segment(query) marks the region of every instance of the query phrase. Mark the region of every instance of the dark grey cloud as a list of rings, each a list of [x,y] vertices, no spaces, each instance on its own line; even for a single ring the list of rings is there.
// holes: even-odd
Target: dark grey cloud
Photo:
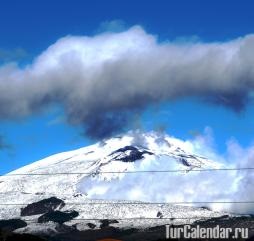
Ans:
[[[97,114],[96,112],[94,116],[93,114],[93,118],[86,120],[85,124],[86,124],[85,134],[91,137],[98,139],[116,134],[120,130],[122,130],[128,126],[129,122],[131,122],[132,115],[123,112],[119,112],[117,113],[113,113]]]
[[[218,105],[222,105],[230,108],[237,112],[241,112],[245,107],[250,99],[250,98],[248,95],[248,91],[235,91],[237,92],[221,93],[215,93],[207,95],[204,99],[207,102],[212,103]]]
[[[236,110],[242,109],[254,88],[254,36],[250,35],[226,42],[220,43],[182,42],[172,42],[158,43],[156,37],[147,33],[140,26],[136,26],[119,33],[104,33],[91,37],[78,37],[68,36],[59,40],[36,58],[34,62],[22,69],[14,65],[5,65],[0,68],[0,119],[17,119],[46,109],[53,104],[59,104],[64,108],[68,121],[72,124],[84,126],[86,133],[92,137],[99,138],[105,137],[126,127],[135,119],[131,113],[138,113],[151,104],[163,101],[169,101],[190,96],[195,96],[213,103],[225,105]]]

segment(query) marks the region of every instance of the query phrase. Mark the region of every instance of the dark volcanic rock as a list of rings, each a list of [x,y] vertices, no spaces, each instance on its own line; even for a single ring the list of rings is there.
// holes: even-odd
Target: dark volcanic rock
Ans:
[[[13,233],[13,234],[7,236],[2,239],[1,235],[0,237],[0,241],[28,241],[47,241],[46,239],[36,236],[29,234],[17,234]]]
[[[60,233],[70,233],[77,230],[76,225],[69,226],[64,224],[60,224],[58,223],[55,228],[56,231]]]
[[[77,229],[62,225],[58,225],[61,229],[59,233],[54,233],[53,236],[41,236],[49,241],[82,241],[109,240],[138,241],[162,241],[173,240],[171,239],[166,239],[165,233],[166,235],[165,225],[157,226],[149,228],[133,229],[135,228],[125,228],[123,229],[111,226],[109,224],[117,220],[110,220],[104,219],[99,222],[104,223],[104,227],[100,229],[90,229],[82,231]],[[216,227],[219,223],[220,227],[226,228],[231,227],[232,229],[241,227],[248,228],[250,232],[249,235],[250,238],[244,240],[253,240],[254,230],[254,220],[252,216],[236,217],[231,217],[225,216],[220,218],[212,219],[208,221],[200,221],[195,223],[197,224],[192,224],[191,227],[197,227],[198,224],[201,227]],[[0,241],[21,240],[38,240],[36,239],[18,239],[20,235],[16,235],[17,239],[0,239]],[[211,239],[193,239],[198,241],[207,240],[211,240]],[[183,228],[183,225],[175,225],[175,227]],[[186,239],[172,239],[175,240],[188,240]],[[215,240],[219,239],[212,239]]]
[[[87,226],[92,229],[93,229],[97,226],[95,224],[91,223],[87,223]]]
[[[51,221],[55,222],[56,223],[63,224],[63,223],[71,220],[79,215],[80,214],[76,211],[63,212],[59,211],[51,211],[49,212],[44,214],[38,218],[38,223],[45,223]]]
[[[118,161],[129,162],[133,162],[137,160],[140,160],[144,158],[143,155],[146,154],[153,155],[153,153],[148,151],[139,151],[138,148],[137,148],[133,146],[126,146],[124,147],[119,149],[111,153],[110,155],[116,154],[120,154],[113,158]],[[126,150],[131,152],[129,154],[125,154]],[[125,155],[123,156],[122,154],[124,153]]]
[[[56,208],[60,208],[60,209],[65,206],[65,205],[64,201],[55,197],[50,197],[52,198],[44,199],[42,200],[28,205],[24,208],[21,209],[21,216],[29,216],[41,214],[51,211],[55,210]]]
[[[109,226],[111,224],[116,223],[120,223],[116,220],[102,219],[104,220],[100,220],[101,223],[100,228],[104,228]]]
[[[19,228],[22,228],[27,226],[27,223],[24,221],[20,219],[11,219],[7,220],[0,220],[0,229],[3,230],[11,231],[15,230]]]
[[[158,210],[157,217],[162,218],[163,218],[163,214],[159,211]]]
[[[191,166],[186,159],[182,158],[180,158],[180,162],[181,161],[183,165],[188,166],[188,167]]]

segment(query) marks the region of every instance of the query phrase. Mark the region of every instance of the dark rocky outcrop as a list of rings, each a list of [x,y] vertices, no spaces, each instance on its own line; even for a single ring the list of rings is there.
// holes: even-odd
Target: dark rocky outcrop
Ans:
[[[141,151],[137,148],[133,146],[126,146],[124,147],[119,149],[111,153],[110,155],[116,154],[120,154],[115,156],[117,157],[114,157],[114,160],[126,162],[135,162],[136,160],[140,160],[144,158],[143,155],[146,154],[153,155],[153,153],[148,151]],[[126,151],[130,151],[130,153],[123,156],[122,154],[126,152]]]
[[[180,162],[185,166],[189,167],[192,165],[190,164],[189,164],[187,160],[184,158],[180,158]]]
[[[105,224],[104,228],[96,229],[90,229],[82,231],[65,225],[58,225],[57,229],[59,232],[48,236],[42,235],[41,237],[42,239],[27,235],[27,239],[24,240],[25,234],[21,235],[16,234],[10,235],[1,239],[1,234],[0,237],[0,241],[14,241],[12,240],[21,241],[25,240],[27,241],[32,240],[36,241],[36,240],[40,241],[44,239],[50,241],[91,241],[108,240],[137,241],[167,241],[165,234],[165,225],[162,225],[144,229],[125,228],[123,229],[111,226],[110,227],[109,223],[114,220],[108,220],[104,219],[99,221]],[[253,240],[254,230],[254,218],[250,216],[248,217],[239,217],[233,218],[225,216],[218,218],[209,220],[208,222],[199,220],[201,221],[195,223],[190,226],[195,228],[198,224],[201,227],[214,227],[218,224],[220,224],[220,227],[230,227],[234,228],[239,227],[249,228],[250,231],[249,236],[251,238],[244,240]],[[184,225],[175,225],[174,227],[182,228]],[[175,240],[187,240],[185,239],[172,239]],[[197,241],[202,241],[199,239],[193,239]],[[204,240],[211,240],[211,239],[201,239]],[[212,239],[215,240],[219,239]]]
[[[91,223],[87,223],[87,226],[91,229],[93,229],[97,226],[95,224]]]
[[[104,220],[100,220],[101,226],[100,224],[100,228],[104,228],[109,226],[111,224],[118,223],[120,223],[116,220],[102,219]]]
[[[76,225],[69,226],[64,224],[59,224],[59,223],[55,226],[55,230],[59,233],[71,233],[75,231],[77,231],[77,229]]]
[[[28,234],[20,234],[12,233],[11,235],[3,236],[0,235],[0,241],[46,241],[48,240],[34,235]]]
[[[163,215],[159,210],[156,216],[160,218],[163,218]]]
[[[24,208],[21,209],[21,216],[30,216],[34,215],[43,214],[48,212],[53,211],[58,208],[60,209],[65,206],[65,205],[64,201],[55,197],[50,197],[52,198],[44,199],[42,200],[28,205]]]
[[[69,211],[63,212],[56,210],[58,211],[51,211],[44,214],[38,218],[38,223],[45,223],[51,221],[56,223],[63,224],[63,223],[71,220],[79,215],[80,214],[76,211]]]
[[[27,223],[24,221],[20,219],[11,219],[7,220],[0,220],[0,229],[2,230],[11,231],[15,230],[19,228],[22,228],[27,226]]]

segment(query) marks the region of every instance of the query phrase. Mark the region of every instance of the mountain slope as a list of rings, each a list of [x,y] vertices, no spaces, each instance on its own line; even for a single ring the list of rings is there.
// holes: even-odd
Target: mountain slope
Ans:
[[[187,144],[169,136],[160,135],[156,133],[129,133],[124,136],[112,138],[74,151],[58,154],[36,162],[12,172],[0,178],[0,204],[8,203],[12,205],[1,208],[0,213],[1,219],[20,218],[21,209],[30,204],[52,197],[56,197],[65,203],[64,207],[58,206],[54,208],[66,213],[74,210],[79,213],[71,220],[65,222],[77,225],[81,230],[87,228],[88,219],[98,225],[98,220],[105,219],[112,219],[119,220],[114,225],[122,227],[131,226],[152,226],[169,222],[182,223],[222,216],[226,213],[213,211],[203,208],[166,204],[154,204],[148,202],[159,202],[184,201],[183,196],[179,196],[179,193],[188,194],[193,198],[195,193],[195,189],[184,189],[177,192],[166,192],[173,189],[177,190],[181,187],[181,183],[174,183],[175,178],[185,178],[185,182],[190,177],[198,174],[189,170],[198,170],[208,168],[219,168],[221,165],[204,157],[191,153]],[[21,216],[22,219],[30,222],[29,226],[20,230],[29,232],[46,228],[53,227],[46,223],[42,225],[37,223],[39,215]],[[149,173],[156,170],[182,170],[174,173]],[[158,189],[163,186],[163,190]]]

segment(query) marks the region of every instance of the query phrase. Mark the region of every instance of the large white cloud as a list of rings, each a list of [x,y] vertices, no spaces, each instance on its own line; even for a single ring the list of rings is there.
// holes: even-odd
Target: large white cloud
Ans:
[[[249,94],[253,90],[254,76],[254,35],[249,35],[228,42],[218,43],[184,42],[158,42],[155,36],[147,33],[139,26],[134,26],[128,30],[118,33],[103,33],[93,37],[79,36],[68,36],[59,40],[37,57],[31,65],[21,68],[11,63],[0,68],[0,118],[17,118],[29,115],[48,107],[52,104],[60,104],[64,109],[68,119],[71,123],[85,125],[87,134],[95,137],[104,137],[126,125],[132,120],[132,113],[141,110],[151,103],[180,98],[184,96],[196,96],[207,99],[238,109],[243,106]]]

